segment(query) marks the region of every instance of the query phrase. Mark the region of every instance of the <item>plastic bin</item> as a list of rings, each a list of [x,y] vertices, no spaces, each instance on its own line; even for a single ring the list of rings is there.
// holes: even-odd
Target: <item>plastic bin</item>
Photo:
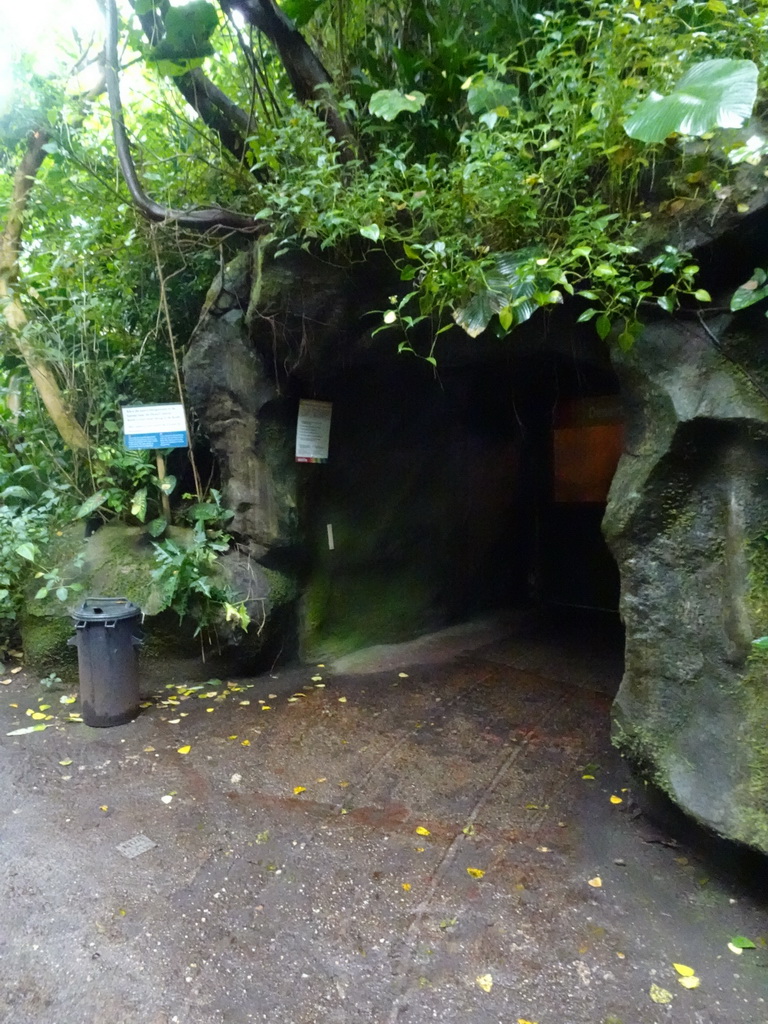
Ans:
[[[140,608],[126,599],[94,597],[86,600],[72,617],[75,622],[76,634],[67,642],[78,648],[79,680],[82,719],[85,724],[94,727],[110,727],[126,723],[138,715],[140,702],[137,648],[142,642],[138,632],[138,624],[142,614]]]

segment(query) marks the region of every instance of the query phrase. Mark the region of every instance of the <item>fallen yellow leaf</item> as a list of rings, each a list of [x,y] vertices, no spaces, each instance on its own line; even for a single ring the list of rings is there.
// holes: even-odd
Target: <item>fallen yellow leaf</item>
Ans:
[[[325,668],[325,664],[323,663],[318,663],[316,667],[319,668]]]
[[[338,701],[342,703],[346,703],[347,702],[347,698],[342,696],[343,697],[338,698]]]
[[[596,876],[588,881],[589,885],[595,888],[599,888],[602,887],[602,881],[600,877]]]
[[[418,826],[415,830],[416,834],[427,836],[431,834],[429,830],[422,826]]]
[[[232,734],[227,737],[228,740],[234,740],[238,738],[237,734]]]
[[[251,700],[242,700],[238,703],[242,706],[249,706],[251,702],[249,701]]]
[[[189,753],[191,749],[191,745],[186,745],[176,749],[179,754],[185,755]]]
[[[695,975],[695,971],[691,967],[681,964],[677,963],[673,963],[674,968],[678,974],[684,977],[691,977]]]
[[[31,714],[31,718],[36,721],[45,719],[45,714],[41,712],[34,712]]]
[[[700,979],[694,975],[678,978],[678,983],[687,989],[693,989],[699,987],[700,983]]]
[[[411,884],[409,883],[402,883],[402,888],[406,891],[410,891],[411,889]]]
[[[493,984],[493,979],[491,974],[487,974],[476,977],[475,981],[478,986],[487,993],[491,991]]]
[[[71,759],[66,759],[59,761],[59,765],[64,766],[68,766],[72,764],[73,763]]]
[[[401,672],[397,674],[399,678],[409,678],[408,674],[404,672]]]
[[[317,784],[318,783],[324,783],[327,781],[327,777],[321,777],[316,779]]]
[[[248,739],[244,739],[246,740],[241,741],[241,745],[245,746],[246,747],[250,745],[250,741]]]
[[[415,848],[416,852],[422,853],[425,852],[425,848],[423,847],[417,847]]]
[[[9,677],[8,679],[0,680],[0,685],[9,685],[12,681]]]
[[[581,779],[588,780],[594,780],[596,776],[589,774],[584,774]]]
[[[611,804],[617,805],[623,803],[623,799],[620,797],[615,795],[611,795],[610,800]]]
[[[469,867],[468,866],[467,872],[471,877],[479,879],[483,877],[485,873],[485,870]]]
[[[207,707],[209,708],[206,708],[206,712],[210,713],[215,711],[215,708],[211,707]]]
[[[21,671],[22,670],[22,666],[18,666],[12,669],[11,670],[11,674],[15,674]]]
[[[730,941],[727,945],[728,949],[733,953],[737,955],[742,955],[744,950],[736,946]]]
[[[311,677],[311,681],[316,682],[320,682],[324,678],[320,675],[316,675]]]
[[[293,788],[293,793],[296,795],[306,791],[306,787],[302,786],[297,786]]]
[[[662,1004],[670,1004],[674,997],[673,994],[667,990],[662,988],[654,983],[651,986],[649,992],[650,997],[655,1003]]]
[[[261,710],[264,711],[271,710],[271,706],[264,704],[263,706],[262,704]]]
[[[99,809],[104,812],[108,811],[108,805],[101,805]]]
[[[517,1024],[536,1024],[536,1022],[530,1021],[520,1018],[518,1018]]]

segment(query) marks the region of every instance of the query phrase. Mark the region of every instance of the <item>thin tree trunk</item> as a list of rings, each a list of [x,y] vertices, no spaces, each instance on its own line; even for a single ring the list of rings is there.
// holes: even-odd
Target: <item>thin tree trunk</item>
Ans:
[[[24,338],[27,316],[13,289],[20,272],[18,262],[24,217],[29,193],[33,186],[38,172],[47,154],[43,147],[49,140],[49,134],[41,129],[31,135],[26,152],[15,173],[12,195],[6,222],[0,234],[0,305],[11,336],[25,362],[42,401],[65,444],[74,449],[87,449],[89,444],[87,435],[70,410],[52,368]]]

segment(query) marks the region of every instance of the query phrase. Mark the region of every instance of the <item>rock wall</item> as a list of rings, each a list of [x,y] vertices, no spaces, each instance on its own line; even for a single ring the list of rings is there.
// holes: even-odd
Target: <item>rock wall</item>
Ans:
[[[612,487],[603,530],[622,573],[621,611],[626,629],[626,669],[614,709],[614,737],[622,752],[691,816],[718,833],[768,852],[768,663],[750,644],[768,629],[768,401],[762,379],[762,341],[745,337],[740,325],[723,316],[704,325],[695,320],[650,324],[631,352],[615,356],[627,415],[626,448]]]

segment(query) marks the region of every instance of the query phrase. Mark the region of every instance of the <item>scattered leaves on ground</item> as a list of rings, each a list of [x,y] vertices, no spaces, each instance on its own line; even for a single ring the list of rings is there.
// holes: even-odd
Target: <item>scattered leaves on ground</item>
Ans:
[[[650,987],[649,993],[650,997],[655,1003],[662,1004],[667,1004],[671,1003],[674,997],[672,993],[654,983]]]
[[[687,989],[694,989],[700,986],[700,979],[694,975],[695,976],[678,977],[678,983]]]
[[[676,972],[683,977],[691,977],[695,975],[694,969],[688,966],[678,963],[673,963],[673,966]]]

